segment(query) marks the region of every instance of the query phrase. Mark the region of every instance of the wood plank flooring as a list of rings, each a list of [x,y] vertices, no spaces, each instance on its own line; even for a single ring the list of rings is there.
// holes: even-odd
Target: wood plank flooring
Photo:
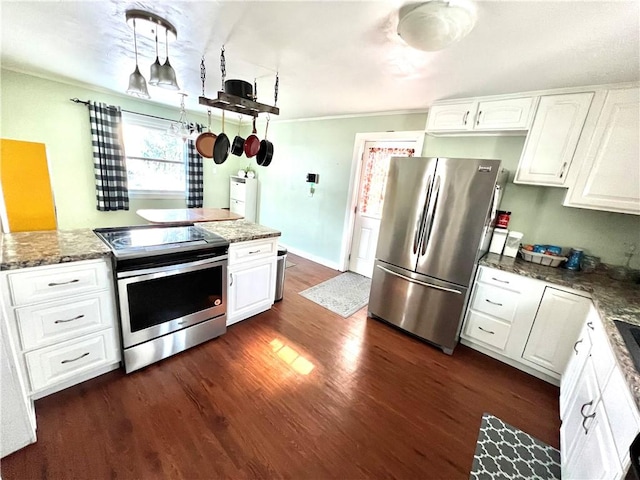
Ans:
[[[488,412],[557,448],[559,443],[558,388],[460,345],[451,357],[384,324],[366,317],[366,308],[346,320],[297,294],[339,273],[294,255],[289,257],[297,265],[286,270],[284,300],[265,313],[230,327],[226,335],[127,376],[119,370],[37,401],[38,442],[1,460],[2,479],[61,478],[235,478],[347,479],[364,478],[468,478],[482,414]]]

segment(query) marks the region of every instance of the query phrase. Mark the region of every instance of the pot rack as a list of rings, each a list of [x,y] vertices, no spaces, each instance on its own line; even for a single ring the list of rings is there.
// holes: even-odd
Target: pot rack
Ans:
[[[249,115],[255,118],[261,113],[265,113],[279,115],[279,109],[277,105],[279,82],[279,77],[277,72],[274,90],[274,105],[272,106],[224,92],[224,87],[226,75],[226,64],[223,45],[221,53],[222,91],[218,91],[216,99],[206,98],[204,89],[206,74],[205,64],[203,55],[201,62],[201,77],[203,90],[202,94],[199,98],[199,104],[204,106],[211,107],[242,114]],[[257,94],[256,89],[254,88],[254,99]]]

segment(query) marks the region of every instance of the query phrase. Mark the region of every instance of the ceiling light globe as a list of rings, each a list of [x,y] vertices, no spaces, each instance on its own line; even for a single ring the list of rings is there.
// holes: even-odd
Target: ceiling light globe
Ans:
[[[126,92],[127,94],[141,98],[149,99],[150,97],[147,87],[146,80],[140,72],[137,64],[134,72],[130,75],[129,80],[129,84],[128,88]]]
[[[172,90],[181,90],[177,82],[175,70],[173,68],[170,64],[168,57],[165,62],[161,67],[159,71],[159,80],[157,86],[167,89]]]

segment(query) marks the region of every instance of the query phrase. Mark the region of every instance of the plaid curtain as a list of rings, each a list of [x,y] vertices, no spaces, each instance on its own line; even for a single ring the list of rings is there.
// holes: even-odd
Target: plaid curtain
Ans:
[[[122,131],[122,115],[120,107],[89,101],[89,107],[96,188],[97,210],[102,211],[129,210],[129,202],[127,184],[127,176]]]
[[[203,158],[197,151],[194,140],[188,139],[186,153],[187,157],[186,166],[187,199],[186,206],[189,208],[201,208],[203,205]],[[199,133],[203,131],[203,125],[197,124],[191,124],[192,129],[194,129]]]

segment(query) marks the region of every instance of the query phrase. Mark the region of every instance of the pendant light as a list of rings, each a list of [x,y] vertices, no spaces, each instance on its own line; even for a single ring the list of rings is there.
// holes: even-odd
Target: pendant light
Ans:
[[[140,72],[138,65],[137,39],[136,36],[136,22],[134,18],[133,22],[134,36],[134,42],[135,56],[136,64],[134,72],[130,75],[129,80],[129,85],[126,93],[130,95],[135,96],[146,99],[150,98],[147,88],[146,81]]]
[[[161,65],[159,61],[158,50],[158,35],[156,29],[155,33],[155,37],[156,57],[155,62],[151,65],[150,69],[150,73],[149,84],[154,86],[158,84],[159,81]]]
[[[173,90],[179,90],[180,88],[178,85],[175,71],[171,65],[169,61],[168,46],[168,33],[169,32],[165,31],[166,35],[166,58],[165,62],[161,67],[159,73],[159,79],[157,85],[163,88]]]

